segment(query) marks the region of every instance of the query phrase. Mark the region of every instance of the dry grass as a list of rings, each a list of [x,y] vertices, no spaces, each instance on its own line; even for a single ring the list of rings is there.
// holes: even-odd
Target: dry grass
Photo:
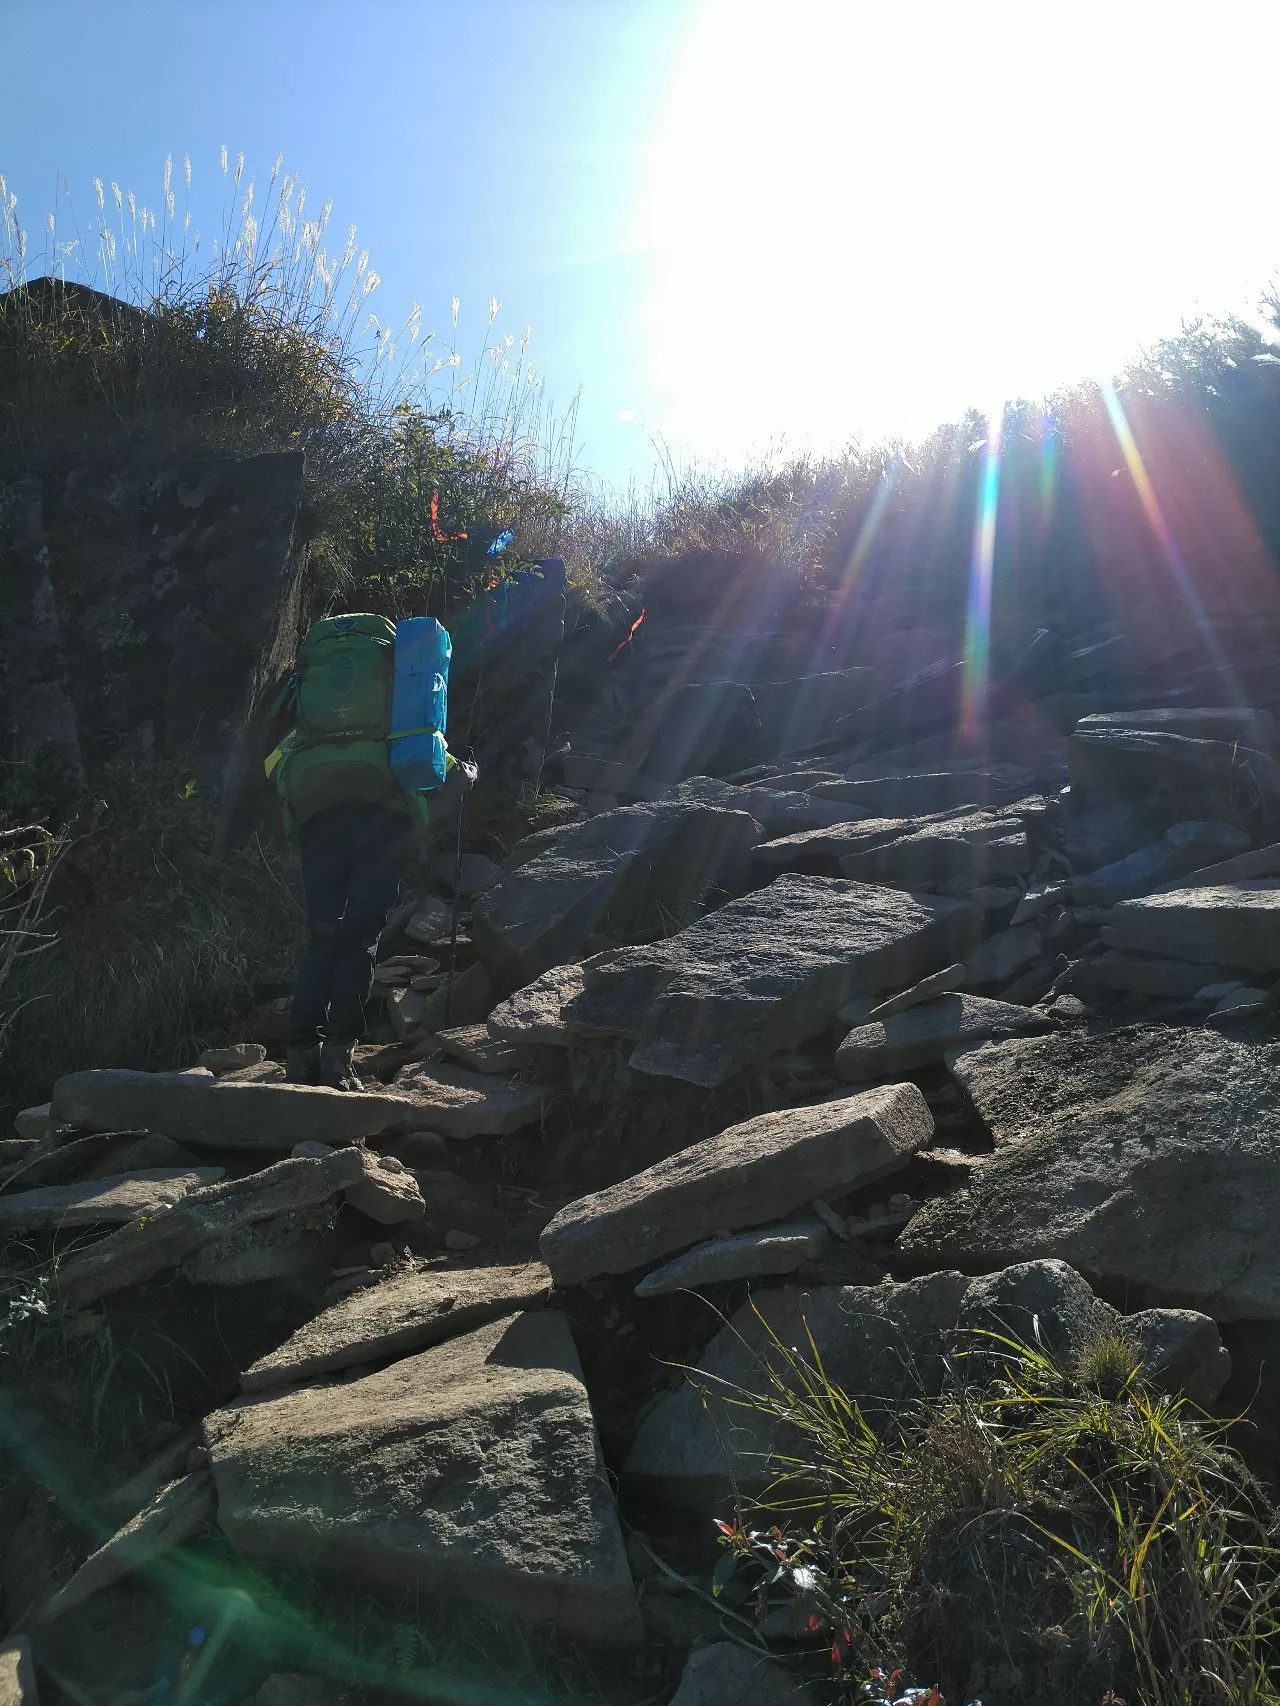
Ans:
[[[845,1698],[862,1698],[867,1671],[893,1653],[910,1673],[934,1680],[949,1701],[980,1693],[986,1706],[1090,1706],[1122,1699],[1137,1706],[1276,1706],[1280,1693],[1273,1674],[1280,1602],[1276,1513],[1227,1440],[1227,1431],[1184,1399],[1153,1391],[1123,1337],[1101,1337],[1063,1364],[1037,1347],[981,1333],[952,1361],[946,1389],[907,1406],[894,1425],[872,1427],[857,1404],[827,1379],[815,1343],[803,1355],[773,1336],[758,1393],[729,1390],[719,1396],[773,1417],[796,1444],[774,1459],[775,1480],[752,1510],[721,1526],[727,1551],[719,1574],[721,1591],[798,1598],[810,1614],[813,1633],[831,1644]]]

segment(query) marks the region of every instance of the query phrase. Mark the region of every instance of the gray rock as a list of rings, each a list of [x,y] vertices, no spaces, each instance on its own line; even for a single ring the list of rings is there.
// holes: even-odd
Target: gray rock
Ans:
[[[1039,931],[1031,924],[1007,928],[990,937],[965,958],[965,987],[977,987],[1006,984],[1042,954],[1042,944]]]
[[[52,1106],[60,1123],[104,1130],[145,1129],[158,1132],[197,1149],[286,1153],[298,1142],[312,1139],[340,1145],[394,1128],[426,1124],[423,1102],[409,1095],[387,1091],[356,1093],[284,1083],[252,1083],[176,1074],[107,1069],[70,1074],[56,1082]]]
[[[21,1232],[50,1231],[97,1225],[121,1225],[158,1215],[200,1187],[214,1184],[225,1176],[223,1168],[206,1168],[186,1171],[152,1170],[63,1185],[0,1193],[0,1233],[13,1234]]]
[[[1250,800],[1259,808],[1280,800],[1280,767],[1271,756],[1233,740],[1196,738],[1171,731],[1116,726],[1094,726],[1088,717],[1081,721],[1067,743],[1073,797],[1089,805],[1114,800],[1145,805],[1168,823],[1187,820],[1208,820],[1234,815],[1233,806]],[[1149,722],[1151,713],[1136,714]]]
[[[977,885],[997,878],[1024,874],[1032,869],[1033,855],[1023,823],[1015,817],[976,812],[912,830],[881,845],[846,855],[839,861],[842,874],[857,880],[912,884],[958,880]]]
[[[390,990],[387,999],[388,1013],[397,1037],[402,1040],[424,1031],[435,1031],[447,1025],[468,1025],[482,1023],[493,1006],[496,992],[485,965],[476,963],[456,975],[451,997],[446,978],[435,979],[430,992],[414,988]]]
[[[379,1224],[396,1225],[424,1220],[426,1216],[426,1205],[414,1175],[402,1162],[391,1156],[370,1156],[364,1177],[346,1190],[345,1197],[351,1207]]]
[[[899,774],[816,785],[813,791],[819,796],[861,807],[868,815],[908,817],[962,806],[977,807],[994,805],[1030,792],[1036,780],[1032,772],[998,766],[986,771],[970,769],[906,772]]]
[[[206,1471],[198,1471],[172,1483],[100,1547],[77,1569],[70,1581],[49,1601],[40,1614],[41,1623],[47,1623],[84,1603],[100,1591],[131,1576],[209,1528],[215,1520],[216,1504],[212,1482]]]
[[[807,792],[774,788],[762,785],[741,786],[699,775],[684,782],[671,792],[670,799],[746,813],[761,826],[764,836],[771,838],[812,830],[825,829],[848,821],[851,815],[848,807],[837,801],[825,800]]]
[[[428,896],[421,901],[404,927],[404,934],[409,940],[426,946],[449,935],[452,921],[452,907],[437,896]]]
[[[1088,963],[1087,976],[1107,988],[1169,1000],[1187,1000],[1195,997],[1210,975],[1223,974],[1219,981],[1234,982],[1228,968],[1211,967],[1182,960],[1172,960],[1108,950]]]
[[[1119,903],[1113,910],[1112,926],[1104,940],[1116,948],[1141,951],[1230,968],[1240,967],[1263,972],[1280,972],[1280,881],[1261,880],[1227,886],[1179,889]]]
[[[791,1273],[828,1250],[831,1241],[829,1231],[820,1221],[810,1222],[785,1222],[735,1236],[713,1238],[694,1247],[645,1276],[635,1287],[635,1296],[645,1298],[753,1277]]]
[[[688,1657],[676,1692],[669,1706],[809,1706],[818,1699],[818,1693],[797,1676],[793,1670],[761,1650],[755,1652],[736,1642],[718,1641],[701,1646]]]
[[[237,1043],[221,1047],[206,1049],[198,1056],[196,1065],[218,1075],[262,1064],[266,1059],[266,1047],[259,1043]]]
[[[1044,1014],[1006,1003],[973,996],[949,994],[878,1022],[866,1024],[851,1031],[838,1048],[835,1061],[837,1075],[848,1082],[865,1082],[913,1070],[942,1060],[949,1050],[996,1036],[1040,1033],[1053,1028],[1053,1021]]]
[[[418,1123],[453,1139],[508,1135],[541,1120],[545,1094],[539,1087],[500,1079],[490,1074],[433,1064],[412,1064],[399,1071],[393,1088],[412,1097],[418,1113]]]
[[[1035,1261],[975,1280],[955,1272],[938,1272],[912,1282],[865,1287],[784,1288],[760,1293],[742,1306],[711,1342],[692,1372],[644,1413],[624,1473],[650,1492],[683,1502],[718,1501],[731,1484],[757,1489],[770,1479],[769,1462],[796,1447],[798,1437],[785,1424],[733,1399],[744,1392],[780,1397],[798,1385],[787,1353],[811,1364],[810,1335],[829,1380],[858,1402],[873,1428],[893,1423],[914,1402],[943,1390],[947,1357],[963,1379],[989,1374],[994,1353],[992,1332],[1042,1346],[1058,1361],[1067,1361],[1101,1331],[1118,1331],[1129,1339],[1150,1380],[1171,1390],[1185,1389],[1200,1403],[1212,1402],[1230,1374],[1230,1362],[1212,1320],[1187,1312],[1160,1309],[1125,1318],[1094,1297],[1085,1281],[1063,1262]]]
[[[879,1022],[910,1008],[935,999],[960,987],[966,977],[962,961],[950,965],[870,1008],[856,1023]]]
[[[1074,732],[1085,737],[1097,733],[1126,734],[1138,732],[1162,733],[1191,738],[1233,743],[1262,750],[1274,750],[1280,737],[1280,730],[1274,717],[1267,711],[1235,706],[1211,707],[1176,706],[1144,708],[1088,715],[1078,720]]]
[[[618,1184],[567,1205],[549,1223],[541,1236],[541,1252],[558,1285],[573,1284],[603,1273],[624,1273],[684,1248],[719,1228],[740,1229],[768,1222],[822,1195],[840,1195],[899,1170],[932,1136],[934,1124],[921,1094],[912,1084],[877,1088],[831,1102],[764,1114],[695,1145]]]
[[[54,1128],[54,1123],[51,1117],[51,1103],[25,1108],[16,1115],[13,1124],[14,1133],[19,1137],[27,1139],[41,1139],[47,1137]]]
[[[319,1274],[332,1268],[338,1252],[336,1203],[330,1202],[311,1209],[287,1211],[238,1228],[223,1238],[216,1238],[204,1244],[182,1259],[178,1271],[191,1285],[242,1286]]]
[[[1239,853],[1248,848],[1249,838],[1244,831],[1222,823],[1187,823],[1173,825],[1161,840],[1071,882],[1070,893],[1073,904],[1089,906],[1111,906],[1123,900],[1147,894],[1181,874],[1189,872],[1207,860]]]
[[[479,1602],[487,1608],[552,1623],[594,1643],[627,1644],[640,1638],[639,1618],[622,1538],[605,1477],[577,1354],[564,1316],[549,1312],[502,1318],[441,1346],[417,1352],[382,1371],[342,1382],[243,1399],[205,1420],[223,1531],[237,1552],[249,1559],[314,1568],[336,1578],[351,1592],[367,1582]]]
[[[29,1641],[24,1635],[12,1635],[0,1648],[0,1706],[39,1706],[39,1697]]]
[[[586,971],[576,962],[552,967],[494,1008],[488,1019],[488,1027],[494,1038],[520,1043],[568,1047],[571,1033],[561,1014],[565,1005],[583,992]]]
[[[487,1024],[472,1024],[439,1031],[436,1035],[446,1054],[472,1070],[489,1074],[499,1074],[516,1071],[529,1065],[532,1058],[531,1052],[510,1041],[492,1035]]]
[[[493,886],[499,875],[499,868],[496,862],[485,855],[474,853],[464,853],[461,864],[460,882],[457,891],[465,899],[473,898]],[[441,887],[450,897],[454,893],[456,866],[456,854],[446,851],[432,860],[429,869],[430,879]]]
[[[543,972],[580,954],[587,940],[607,920],[612,931],[626,933],[663,909],[679,918],[713,883],[731,889],[741,886],[749,852],[759,838],[759,826],[747,815],[689,803],[662,802],[619,808],[562,831],[553,844],[526,863],[509,872],[474,904],[471,933],[478,949],[495,972],[510,983],[526,984]]]
[[[899,1240],[899,1254],[916,1269],[958,1261],[982,1269],[1043,1257],[1062,1258],[1103,1289],[1154,1302],[1202,1309],[1219,1321],[1280,1316],[1280,1273],[1271,1257],[1280,1190],[1275,1158],[1280,1132],[1275,1088],[1280,1046],[1232,1040],[1212,1030],[1131,1027],[1101,1035],[1078,1031],[984,1044],[951,1057],[950,1068],[991,1134],[998,1152],[977,1161],[965,1188],[925,1205]]]
[[[1262,1012],[1274,1004],[1269,991],[1256,988],[1243,987],[1219,998],[1215,1005],[1212,1017],[1230,1014],[1241,1017]]]
[[[782,1048],[795,1047],[821,1032],[854,995],[895,988],[952,961],[975,936],[979,914],[964,902],[832,879],[784,875],[762,890],[730,902],[664,943],[622,951],[587,971],[584,993],[566,1005],[563,1015],[576,1031],[634,1038],[633,1068],[713,1087]]]
[[[1174,887],[1210,887],[1247,881],[1263,877],[1280,875],[1280,843],[1274,843],[1194,871],[1169,886]]]
[[[287,1159],[246,1177],[203,1186],[141,1224],[125,1225],[90,1248],[68,1258],[58,1267],[57,1282],[60,1294],[69,1303],[86,1304],[130,1285],[140,1284],[189,1257],[206,1244],[236,1238],[247,1226],[283,1214],[303,1212],[332,1201],[362,1178],[370,1161],[361,1150],[347,1147],[323,1159]]]
[[[406,1268],[333,1304],[296,1331],[279,1349],[257,1360],[240,1378],[245,1393],[299,1383],[365,1363],[403,1356],[470,1331],[498,1317],[534,1306],[544,1300],[551,1289],[550,1275],[541,1262],[512,1267],[449,1268]]]

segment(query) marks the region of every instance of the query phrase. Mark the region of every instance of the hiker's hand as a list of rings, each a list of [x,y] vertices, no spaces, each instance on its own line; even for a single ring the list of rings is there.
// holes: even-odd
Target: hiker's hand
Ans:
[[[456,764],[459,791],[465,796],[472,791],[478,780],[479,773],[477,764],[472,760],[459,760]]]

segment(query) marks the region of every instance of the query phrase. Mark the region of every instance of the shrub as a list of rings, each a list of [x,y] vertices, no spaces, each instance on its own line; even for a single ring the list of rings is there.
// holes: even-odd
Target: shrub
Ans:
[[[1276,1706],[1280,1693],[1272,1674],[1280,1593],[1275,1512],[1219,1425],[1184,1399],[1151,1390],[1125,1341],[1111,1335],[1062,1363],[1035,1346],[981,1333],[950,1364],[951,1378],[941,1396],[921,1397],[888,1428],[873,1429],[856,1403],[828,1380],[812,1341],[808,1358],[772,1339],[779,1360],[761,1393],[723,1395],[786,1424],[795,1449],[775,1459],[775,1478],[754,1508],[718,1525],[725,1552],[715,1574],[717,1591],[762,1610],[776,1597],[801,1602],[811,1634],[829,1644],[843,1698],[861,1700],[888,1652],[936,1683],[946,1699],[1093,1706],[1102,1700],[1152,1706]]]

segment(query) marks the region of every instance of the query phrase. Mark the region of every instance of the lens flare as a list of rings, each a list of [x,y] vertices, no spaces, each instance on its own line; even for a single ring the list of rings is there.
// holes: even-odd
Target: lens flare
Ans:
[[[992,585],[1000,482],[1003,426],[1003,408],[991,411],[975,522],[966,623],[961,722],[961,734],[967,739],[973,739],[985,717],[988,692]]]

